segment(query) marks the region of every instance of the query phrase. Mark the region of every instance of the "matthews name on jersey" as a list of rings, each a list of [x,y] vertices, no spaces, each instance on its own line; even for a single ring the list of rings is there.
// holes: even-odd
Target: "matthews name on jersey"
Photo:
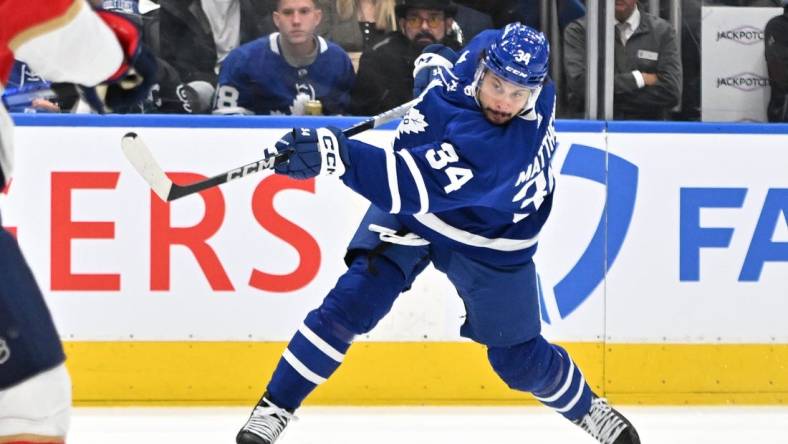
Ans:
[[[276,32],[243,45],[232,51],[223,62],[219,75],[215,108],[220,111],[240,108],[256,114],[303,114],[303,103],[309,100],[321,100],[324,114],[332,115],[345,113],[350,101],[349,93],[355,76],[351,61],[345,51],[335,44],[317,36],[318,56],[309,66],[292,67],[281,53],[279,44],[280,34]]]
[[[395,214],[406,227],[436,245],[442,245],[490,263],[503,265],[525,263],[534,255],[538,235],[550,212],[554,182],[550,162],[556,148],[554,121],[555,90],[551,80],[545,83],[534,107],[501,126],[488,122],[480,110],[476,98],[475,68],[484,48],[502,31],[495,30],[481,33],[463,50],[452,72],[446,71],[442,81],[433,83],[421,96],[421,101],[412,108],[400,123],[392,149],[375,150],[354,139],[349,145],[350,169],[341,177],[345,184],[366,197],[378,207]],[[388,178],[386,182],[375,180],[380,174]]]

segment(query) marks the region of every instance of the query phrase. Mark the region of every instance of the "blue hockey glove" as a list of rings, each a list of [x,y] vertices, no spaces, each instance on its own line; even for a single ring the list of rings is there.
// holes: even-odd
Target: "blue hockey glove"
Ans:
[[[413,96],[418,97],[428,86],[433,79],[440,78],[442,74],[445,76],[445,72],[451,70],[458,57],[455,51],[441,44],[431,44],[424,48],[421,55],[415,60],[413,75],[414,81]]]
[[[292,178],[299,179],[306,179],[321,175],[341,177],[345,171],[345,164],[348,160],[347,147],[347,139],[338,128],[333,127],[315,128],[295,128],[284,136],[275,145],[277,153],[290,152],[287,160],[276,165],[274,170],[279,174],[285,174]]]

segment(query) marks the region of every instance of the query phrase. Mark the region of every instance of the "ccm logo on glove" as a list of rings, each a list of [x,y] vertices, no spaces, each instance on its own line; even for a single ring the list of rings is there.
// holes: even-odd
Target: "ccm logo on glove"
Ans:
[[[280,153],[289,153],[284,162],[275,164],[275,171],[279,174],[285,174],[296,179],[306,179],[321,175],[341,177],[345,172],[345,165],[342,160],[341,153],[343,147],[337,137],[344,137],[339,129],[333,128],[297,128],[284,135],[275,145],[276,151]]]
[[[335,140],[333,134],[328,134],[330,135],[321,137],[322,146],[321,148],[324,153],[324,171],[321,171],[321,174],[330,175],[336,174],[338,164],[337,159],[338,155]]]
[[[320,175],[337,176],[342,176],[345,172],[345,166],[340,157],[339,148],[339,144],[336,136],[333,132],[326,128],[317,128],[317,136],[318,136],[320,152],[322,156],[322,161]]]

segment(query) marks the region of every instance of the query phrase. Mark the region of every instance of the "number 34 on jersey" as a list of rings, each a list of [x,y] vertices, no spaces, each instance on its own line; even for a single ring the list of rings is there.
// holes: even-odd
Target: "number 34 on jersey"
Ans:
[[[439,149],[431,149],[425,152],[425,156],[430,166],[434,169],[444,171],[449,180],[449,184],[444,187],[444,191],[448,194],[459,189],[473,177],[471,169],[448,165],[459,161],[459,158],[453,146],[449,143],[442,143]]]

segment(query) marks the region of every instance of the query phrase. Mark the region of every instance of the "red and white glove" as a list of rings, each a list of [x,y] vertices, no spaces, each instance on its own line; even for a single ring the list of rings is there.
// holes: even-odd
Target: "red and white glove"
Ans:
[[[150,50],[143,45],[140,27],[121,14],[107,11],[96,11],[97,15],[104,21],[116,36],[125,56],[121,65],[104,83],[106,90],[103,98],[92,88],[83,88],[83,96],[90,105],[98,112],[126,112],[146,98],[151,88],[156,82],[158,64],[156,58]]]

